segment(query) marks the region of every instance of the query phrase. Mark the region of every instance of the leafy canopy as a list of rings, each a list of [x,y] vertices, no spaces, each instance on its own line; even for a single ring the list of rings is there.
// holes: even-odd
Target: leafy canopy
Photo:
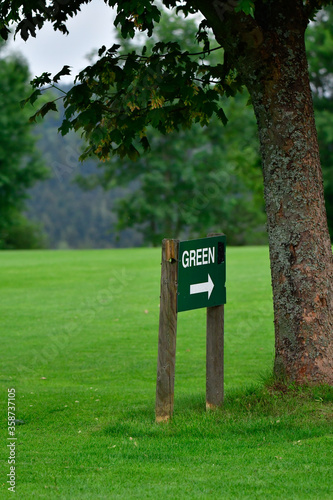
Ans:
[[[204,56],[210,52],[209,40],[206,22],[200,24],[197,34],[197,41],[204,46],[196,52],[182,51],[178,42],[157,42],[149,52],[146,46],[137,54],[134,50],[126,55],[121,55],[118,44],[108,49],[104,46],[99,50],[97,62],[87,67],[76,76],[73,88],[64,95],[65,117],[60,129],[63,135],[70,130],[82,130],[88,144],[82,158],[94,153],[102,160],[115,153],[122,157],[127,156],[131,159],[136,159],[141,151],[149,149],[150,144],[147,135],[147,126],[151,125],[163,134],[176,130],[188,128],[195,122],[206,125],[214,113],[225,123],[227,121],[220,102],[222,96],[234,95],[242,87],[237,74],[223,62],[213,66],[205,63]],[[1,35],[6,37],[9,21],[18,23],[15,31],[25,39],[36,34],[36,28],[40,29],[46,20],[51,21],[55,29],[67,33],[66,20],[77,13],[84,1],[63,2],[59,1],[47,2],[39,0],[26,2],[23,6],[16,2],[4,2],[0,8],[2,22]],[[145,1],[140,2],[128,1],[122,2],[108,1],[111,7],[117,6],[116,26],[120,26],[122,37],[134,37],[136,32],[152,34],[155,23],[159,22],[161,11],[153,2]],[[23,103],[35,103],[41,92],[57,84],[61,76],[70,73],[69,66],[64,67],[54,78],[50,73],[45,73],[32,81],[34,92]],[[51,100],[42,106],[32,117],[32,121],[52,110],[56,110],[56,100]],[[186,15],[197,11],[186,1],[176,8]],[[175,7],[178,2],[165,1],[165,7]]]
[[[118,222],[117,227],[121,231],[131,226],[143,234],[145,244],[159,245],[162,237],[176,237],[182,239],[205,236],[211,230],[218,228],[223,220],[223,229],[227,232],[229,244],[252,242],[251,236],[262,226],[265,219],[263,207],[262,180],[254,114],[251,107],[245,107],[249,96],[245,92],[224,104],[225,112],[232,118],[230,126],[223,130],[223,125],[213,116],[211,126],[205,127],[195,124],[189,129],[163,135],[149,126],[147,132],[152,150],[149,155],[143,155],[135,162],[117,157],[103,163],[99,162],[97,171],[91,175],[79,176],[79,184],[87,190],[101,185],[106,191],[120,186],[130,186],[114,204],[113,211],[117,213]],[[144,44],[150,51],[159,40],[169,41],[176,36],[182,43],[182,48],[190,53],[197,51],[195,36],[197,24],[194,18],[186,19],[168,11],[163,13],[150,39],[143,36],[123,41],[119,32],[117,39],[123,54],[134,51],[141,53]],[[220,53],[219,49],[206,56],[207,63],[213,65],[219,63]],[[217,43],[212,38],[211,48]]]
[[[132,51],[125,55],[121,54],[119,45],[114,45],[110,48],[101,47],[97,62],[88,66],[75,77],[75,84],[71,90],[64,94],[65,117],[59,131],[65,135],[69,130],[82,131],[88,145],[81,158],[94,154],[104,160],[113,154],[136,160],[141,151],[147,151],[150,146],[147,130],[148,124],[163,134],[188,128],[195,122],[205,126],[214,114],[225,124],[227,120],[222,107],[222,98],[236,95],[242,88],[242,82],[231,61],[224,57],[221,49],[221,61],[215,65],[207,63],[205,57],[210,51],[209,34],[211,29],[208,19],[203,19],[199,24],[196,36],[200,49],[196,52],[183,51],[177,41],[159,42],[149,51],[145,45],[140,53]],[[41,0],[15,1],[4,0],[0,7],[0,34],[6,40],[11,25],[17,22],[15,32],[25,40],[30,36],[35,37],[37,29],[41,29],[46,21],[50,21],[55,29],[67,34],[68,30],[66,24],[68,19],[79,13],[81,6],[91,0]],[[175,8],[177,13],[185,16],[200,12],[200,0],[194,4],[188,0],[164,0],[162,4],[147,0],[128,0],[122,1],[104,0],[111,7],[116,7],[117,13],[114,24],[120,27],[123,38],[133,38],[136,33],[146,33],[151,37],[155,25],[160,19],[162,9]],[[50,73],[45,73],[31,81],[35,91],[24,101],[33,103],[45,89],[55,86],[63,74],[70,74],[70,68],[66,66],[53,78]],[[266,0],[215,0],[216,8],[223,12],[232,10],[254,17],[256,5]],[[319,0],[306,0],[303,4],[310,18],[318,9],[331,2]],[[30,119],[34,122],[38,116],[44,116],[48,111],[57,109],[55,99],[44,104]]]

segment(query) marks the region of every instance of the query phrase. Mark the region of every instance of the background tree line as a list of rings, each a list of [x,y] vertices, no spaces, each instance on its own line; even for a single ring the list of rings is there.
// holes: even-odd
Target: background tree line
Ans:
[[[1,231],[0,242],[1,248],[31,248],[45,246],[56,248],[101,248],[115,246],[159,245],[162,237],[201,237],[211,230],[223,230],[228,236],[228,244],[258,244],[266,242],[262,178],[255,121],[252,106],[247,106],[248,96],[244,92],[223,106],[230,123],[224,128],[217,120],[211,127],[194,126],[192,129],[164,136],[152,131],[152,151],[135,162],[114,158],[105,165],[92,160],[79,164],[77,159],[83,144],[74,133],[63,137],[57,133],[62,114],[50,116],[35,127],[33,137],[27,119],[32,108],[20,109],[17,103],[29,93],[28,84],[29,76],[26,64],[18,58],[13,57],[0,60],[2,112],[2,119],[7,124],[0,129],[1,159]],[[324,178],[326,203],[331,236],[333,232],[333,168],[331,156],[333,148],[332,114],[333,110],[333,72],[331,54],[333,44],[332,23],[332,8],[328,8],[308,27],[307,38],[310,71]],[[175,17],[165,19],[157,27],[152,43],[158,38],[167,40],[177,36],[186,41],[189,51],[195,48],[195,25]],[[40,180],[29,192],[31,198],[26,202],[27,189]],[[45,180],[47,173],[42,163],[49,168],[49,179]],[[127,42],[126,51],[132,46]],[[213,51],[210,57],[218,57]]]
[[[20,109],[19,102],[29,90],[29,74],[27,66],[19,57],[1,58],[4,44],[0,41],[0,181],[0,249],[21,248],[34,248],[44,246],[43,236],[39,227],[28,220],[23,213],[28,190],[34,183],[47,177],[47,171],[36,146],[36,139],[32,134],[32,128],[28,121],[29,111]]]

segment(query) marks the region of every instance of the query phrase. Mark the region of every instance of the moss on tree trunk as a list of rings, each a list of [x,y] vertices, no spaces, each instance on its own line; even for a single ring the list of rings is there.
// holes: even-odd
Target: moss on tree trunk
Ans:
[[[270,38],[266,51],[271,53],[266,64],[267,76],[255,85],[249,84],[258,123],[263,165],[266,209],[267,213],[275,320],[275,372],[277,376],[285,375],[298,382],[322,381],[333,383],[333,353],[332,334],[333,330],[332,301],[333,266],[330,240],[328,231],[319,154],[307,68],[303,32],[288,31]],[[289,43],[283,45],[281,38],[284,34]]]
[[[269,240],[275,323],[275,374],[279,377],[285,377],[298,383],[333,383],[333,261],[324,200],[322,176],[309,80],[304,40],[304,34],[307,23],[303,13],[302,1],[269,0],[265,3],[256,2],[256,18],[252,19],[244,14],[230,14],[229,20],[221,19],[222,33],[218,20],[214,20],[215,35],[225,49],[227,57],[236,62],[236,66],[250,92],[257,120],[261,147]]]

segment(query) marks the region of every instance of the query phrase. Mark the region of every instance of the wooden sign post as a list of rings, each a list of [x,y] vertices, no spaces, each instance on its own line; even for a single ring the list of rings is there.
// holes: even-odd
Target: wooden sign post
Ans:
[[[224,397],[224,304],[207,308],[206,331],[206,410],[212,410],[222,405]],[[224,236],[224,233],[210,233],[207,237]],[[225,267],[225,246],[224,248],[224,255],[219,259],[223,261]]]
[[[224,397],[224,305],[207,308],[206,346],[206,410],[212,410],[222,405]]]
[[[223,363],[224,345],[224,305],[226,301],[225,280],[225,252],[226,240],[224,234],[212,234],[205,238],[182,242],[172,239],[164,239],[162,243],[162,260],[158,356],[156,398],[156,422],[168,421],[172,417],[174,404],[174,388],[177,326],[177,312],[182,311],[207,307],[207,336],[206,359],[206,409],[213,409],[223,404],[224,367]]]
[[[172,417],[174,402],[174,390],[175,368],[177,321],[177,297],[178,275],[178,257],[179,241],[171,239],[164,239],[162,243],[161,284],[160,307],[159,332],[158,349],[157,383],[156,390],[156,422],[168,421]]]

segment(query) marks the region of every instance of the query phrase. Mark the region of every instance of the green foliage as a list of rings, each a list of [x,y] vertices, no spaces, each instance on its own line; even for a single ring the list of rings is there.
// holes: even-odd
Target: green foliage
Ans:
[[[132,51],[127,54],[119,51],[120,45],[114,45],[110,48],[102,47],[99,51],[99,58],[97,62],[87,67],[75,77],[75,86],[64,96],[65,118],[60,129],[63,135],[70,130],[81,130],[89,145],[81,157],[83,159],[90,155],[96,155],[101,159],[105,159],[114,154],[136,160],[142,152],[151,148],[146,128],[150,126],[164,134],[189,128],[195,122],[205,127],[214,114],[225,124],[227,120],[221,105],[221,97],[226,96],[234,96],[242,87],[238,74],[225,62],[212,65],[203,60],[210,52],[206,26],[201,23],[197,36],[198,41],[204,43],[204,50],[196,48],[194,52],[185,51],[176,41],[158,41],[154,46],[144,47],[138,52]],[[148,36],[152,35],[155,23],[159,22],[161,11],[151,2],[128,2],[109,2],[110,6],[117,5],[117,13],[115,24],[121,26],[121,33],[124,38],[134,36],[135,32],[147,32]],[[32,83],[35,90],[26,101],[34,102],[37,92],[44,91],[46,85],[54,86],[61,75],[70,73],[67,65],[54,78],[47,72],[40,77],[34,79]],[[63,10],[62,15],[45,10],[41,16],[54,22],[65,21],[70,12],[67,4]],[[50,100],[32,116],[32,121],[56,108],[55,100]],[[197,11],[187,3],[177,8],[187,14]],[[29,29],[19,23],[16,31],[28,35]],[[10,9],[3,8],[2,14],[4,18],[9,15]],[[30,7],[40,11],[40,7],[33,2]],[[245,11],[249,2],[243,2]],[[16,18],[20,17],[16,11]]]
[[[235,12],[238,12],[243,11],[245,14],[250,15],[254,18],[255,0],[239,0],[235,8]]]
[[[116,186],[132,186],[131,190],[114,204],[118,217],[118,229],[133,227],[142,232],[146,244],[159,245],[164,237],[203,237],[211,230],[222,230],[226,233],[230,244],[241,244],[265,241],[264,231],[265,217],[263,204],[262,181],[253,111],[245,106],[246,96],[227,107],[233,123],[225,129],[217,122],[213,127],[202,128],[194,125],[191,130],[166,136],[152,135],[152,151],[135,162],[116,160],[99,165],[101,172],[87,177],[80,175],[79,182],[81,186],[90,189],[102,184],[105,190],[112,189]]]
[[[10,222],[5,229],[2,229],[2,239],[0,242],[0,249],[40,249],[48,246],[48,242],[47,237],[43,234],[41,225],[32,222],[26,218],[26,217],[14,210],[11,216]]]
[[[48,175],[35,146],[36,140],[32,134],[31,127],[28,122],[29,110],[21,110],[19,103],[27,91],[29,74],[27,67],[24,62],[17,58],[9,59],[0,59],[0,105],[1,109],[0,124],[0,248],[34,248],[38,246],[44,246],[42,237],[39,228],[26,220],[22,214],[25,207],[24,203],[27,197],[27,190],[34,185],[36,181],[44,179]]]
[[[101,188],[89,193],[83,192],[72,180],[79,170],[86,175],[96,171],[96,159],[88,160],[82,165],[78,160],[82,146],[82,141],[78,135],[72,132],[64,137],[57,133],[63,111],[60,100],[59,113],[53,113],[48,115],[33,128],[38,140],[37,146],[50,172],[50,178],[36,184],[29,192],[29,198],[26,203],[27,217],[32,220],[38,220],[47,235],[48,245],[52,248],[101,248],[119,246],[138,246],[143,239],[130,230],[121,233],[118,240],[115,233],[116,216],[113,211],[113,199],[119,195],[119,190],[115,189],[112,193],[103,193]],[[122,188],[122,192],[127,190]]]
[[[90,0],[74,0],[68,1],[50,0],[26,0],[23,2],[17,1],[11,2],[7,1],[1,2],[0,9],[0,33],[5,41],[10,33],[10,28],[12,23],[16,24],[15,33],[19,33],[25,42],[31,36],[36,38],[36,30],[42,28],[45,22],[51,21],[54,29],[66,34],[68,33],[66,25],[66,20],[79,12],[82,4],[89,3]]]
[[[153,145],[160,151],[155,130],[169,137],[170,144],[176,142],[174,133],[184,137],[184,131],[194,125],[193,137],[200,136],[197,125],[202,126],[202,137],[206,135],[205,126],[213,119],[213,126],[218,127],[215,116],[225,125],[228,106],[225,97],[236,95],[242,88],[242,82],[233,68],[233,61],[226,61],[220,48],[212,43],[209,19],[203,19],[197,28],[196,38],[200,48],[195,45],[188,46],[181,37],[161,38],[154,36],[162,19],[161,14],[166,7],[186,16],[198,12],[198,7],[187,1],[167,0],[157,5],[147,0],[137,2],[128,0],[124,2],[108,1],[109,5],[117,8],[116,24],[125,40],[108,49],[104,46],[98,51],[99,59],[77,75],[75,86],[64,94],[65,118],[60,128],[64,135],[73,130],[82,131],[89,144],[82,156],[95,155],[104,160],[112,154],[124,159],[136,160]],[[26,38],[35,34],[45,21],[51,21],[56,29],[67,33],[66,22],[72,15],[76,15],[84,0],[57,4],[57,8],[52,8],[53,3],[40,0],[32,0],[24,3],[24,9],[20,11],[20,2],[4,3],[0,6],[0,15],[4,32],[12,21],[18,21],[16,32]],[[152,227],[161,227],[161,223],[152,219],[159,214],[159,222],[165,213],[170,213],[165,219],[168,227],[184,229],[185,219],[180,224],[172,203],[151,213],[141,196],[132,196],[119,205],[118,210],[122,215],[119,226],[143,224],[143,213],[152,220]],[[324,170],[325,189],[331,227],[333,227],[331,200],[333,182],[331,178],[329,163],[330,149],[326,147],[330,134],[329,115],[322,110],[317,119]],[[329,30],[330,18],[326,23],[326,34],[322,34],[314,41],[313,46],[325,63],[319,74],[312,59],[313,69],[311,73],[316,76],[313,82],[319,96],[331,86],[330,72],[326,79],[323,67],[328,67],[330,37]],[[261,193],[257,183],[261,180],[257,167],[250,168],[246,174],[242,162],[236,174],[239,192],[245,193],[249,186],[255,187],[254,203],[249,210],[238,213],[238,218],[243,221],[262,204]],[[69,67],[65,66],[53,78],[48,72],[33,81],[35,90],[25,102],[34,102],[40,93],[55,86],[63,74],[69,74]],[[242,12],[248,16],[256,16],[256,1],[243,0],[239,2],[219,0],[217,4],[226,11]],[[134,174],[134,178],[139,179],[141,194],[154,189],[154,183],[148,183],[149,177],[145,172],[148,163],[140,159],[132,173],[142,167],[142,174]],[[308,0],[304,4],[304,13],[311,19],[321,9],[332,2]],[[33,116],[32,121],[56,108],[56,99],[52,99],[41,107]],[[142,33],[150,37],[139,50],[138,44],[128,44],[136,34],[142,41]],[[195,225],[198,219],[188,209],[185,217]],[[215,212],[225,220],[226,205]],[[191,176],[201,187],[204,176]],[[197,193],[189,187],[188,196],[196,200]],[[225,157],[222,151],[220,156],[214,159],[223,164]],[[160,200],[171,193],[167,188],[161,195]],[[183,173],[175,167],[178,172],[176,179],[181,181]],[[326,15],[324,11],[316,17],[322,21]],[[121,182],[117,168],[113,178]],[[208,226],[214,220],[205,215]],[[319,99],[315,99],[315,106],[320,108]],[[230,163],[225,170],[231,175]],[[211,58],[214,53],[219,54],[219,58]],[[254,165],[259,165],[254,153]],[[195,234],[201,232],[196,225]],[[234,234],[240,231],[235,227]],[[230,204],[237,202],[229,199]],[[125,170],[122,175],[127,178]]]
[[[160,41],[150,48],[144,47],[139,53],[134,51],[124,54],[119,51],[120,45],[114,45],[110,48],[101,47],[97,62],[87,67],[75,77],[75,85],[64,98],[65,118],[60,129],[63,134],[73,130],[82,132],[88,144],[81,158],[96,154],[102,160],[114,154],[134,160],[151,146],[146,128],[150,126],[164,134],[189,128],[195,122],[204,126],[216,115],[224,124],[226,120],[221,101],[222,96],[233,96],[242,89],[242,82],[234,67],[234,62],[224,59],[223,63],[211,64],[207,58],[210,53],[210,42],[209,35],[213,22],[207,18],[202,21],[197,30],[196,40],[204,47],[194,52],[185,51],[179,43],[173,40],[168,42]],[[0,8],[0,35],[6,39],[11,23],[16,23],[15,33],[21,35],[25,40],[30,36],[36,36],[36,30],[41,29],[46,21],[50,21],[55,29],[67,34],[66,20],[78,13],[82,4],[90,0],[76,0],[69,2],[31,0],[27,2],[3,2]],[[108,6],[118,9],[114,24],[119,27],[123,38],[132,38],[138,33],[144,33],[151,37],[160,21],[162,11],[166,8],[174,8],[177,14],[196,14],[205,8],[198,2],[194,4],[188,0],[165,0],[157,5],[152,0],[126,1],[107,0]],[[225,12],[242,13],[247,16],[255,17],[256,0],[227,1],[217,0],[213,7],[222,20]],[[69,67],[65,66],[53,79],[48,72],[33,80],[34,91],[29,100],[35,100],[36,91],[45,91],[44,85],[57,83],[62,74],[69,74]],[[304,4],[304,15],[311,19],[319,9],[332,2],[324,0],[307,0]],[[52,100],[42,106],[32,118],[43,116],[48,112],[56,109],[56,103]]]
[[[135,162],[113,158],[111,162],[99,163],[100,174],[87,177],[79,176],[79,184],[88,190],[101,184],[106,191],[120,185],[124,186],[131,185],[131,190],[121,199],[116,201],[115,208],[118,218],[118,230],[133,227],[142,233],[146,244],[159,245],[164,237],[203,237],[210,231],[221,230],[226,233],[230,244],[260,243],[265,241],[264,230],[265,221],[261,172],[255,121],[252,109],[246,107],[247,97],[246,93],[231,100],[225,100],[224,108],[232,121],[224,128],[218,119],[212,118],[210,127],[194,124],[190,129],[163,135],[150,128],[146,130],[152,146],[150,153],[141,157]],[[134,41],[126,41],[122,49],[127,53],[134,50],[138,53],[143,51],[143,47],[149,50],[163,41],[167,44],[174,38],[182,39],[182,45],[189,53],[195,50],[196,23],[192,20],[186,21],[170,13],[162,16],[151,40],[142,41],[140,46]],[[211,65],[219,65],[222,51],[212,51],[209,57]]]
[[[303,0],[307,14],[309,18],[309,20],[315,20],[318,12],[319,12],[324,8],[332,4],[332,0]]]
[[[144,48],[139,55],[133,51],[127,55],[117,55],[118,44],[107,50],[97,63],[80,72],[76,80],[77,85],[68,92],[64,100],[65,110],[65,119],[60,129],[63,134],[71,129],[82,130],[89,145],[82,158],[94,153],[101,159],[108,158],[110,154],[118,154],[122,159],[126,156],[133,160],[137,159],[141,151],[147,151],[150,146],[147,131],[148,124],[163,134],[189,128],[194,123],[199,123],[203,126],[207,124],[214,113],[225,123],[225,116],[220,107],[220,100],[223,95],[233,95],[241,88],[236,74],[229,74],[223,85],[217,76],[223,71],[223,66],[212,67],[202,64],[198,54],[192,54],[182,51],[178,42],[158,42],[149,54]]]

